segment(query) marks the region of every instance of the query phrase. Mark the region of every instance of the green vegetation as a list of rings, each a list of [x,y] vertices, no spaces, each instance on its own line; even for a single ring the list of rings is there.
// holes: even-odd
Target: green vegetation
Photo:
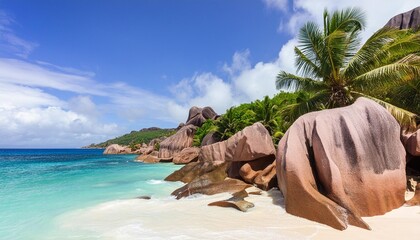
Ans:
[[[420,33],[409,30],[399,30],[391,28],[383,28],[375,33],[361,46],[359,34],[365,25],[364,15],[359,9],[346,9],[330,13],[325,10],[323,18],[324,25],[322,30],[316,23],[308,22],[302,27],[299,34],[299,45],[295,47],[296,65],[300,76],[282,71],[278,75],[276,82],[277,89],[288,89],[307,92],[307,97],[283,109],[282,113],[292,121],[304,113],[325,108],[343,107],[352,103],[359,97],[363,96],[372,99],[388,109],[393,116],[404,126],[414,126],[416,114],[403,109],[419,110],[419,106],[420,52]],[[404,94],[403,100],[399,100],[398,94]],[[398,104],[399,108],[391,103]],[[390,89],[396,90],[389,93]]]
[[[200,128],[198,128],[194,136],[193,142],[193,146],[198,147],[200,147],[203,139],[208,133],[217,131],[217,127],[215,125],[215,121],[210,119],[207,119]]]
[[[113,144],[127,145],[133,149],[134,150],[136,149],[136,145],[139,144],[144,143],[148,143],[153,139],[158,138],[164,136],[169,136],[175,133],[175,129],[164,129],[154,128],[151,128],[147,129],[143,129],[139,131],[133,131],[128,134],[97,144],[92,144],[87,147],[92,148],[105,148],[110,145]],[[158,147],[159,146],[155,146],[155,148]]]
[[[218,140],[225,140],[244,128],[251,125],[256,122],[261,122],[273,137],[274,144],[278,141],[290,125],[291,123],[283,119],[280,113],[280,110],[287,105],[295,103],[297,98],[302,94],[298,93],[293,93],[281,92],[272,98],[266,97],[262,100],[257,100],[254,102],[241,104],[241,105],[228,109],[218,120],[208,120],[199,128],[198,128],[194,138],[194,146],[200,146],[203,139],[209,132],[215,132]]]

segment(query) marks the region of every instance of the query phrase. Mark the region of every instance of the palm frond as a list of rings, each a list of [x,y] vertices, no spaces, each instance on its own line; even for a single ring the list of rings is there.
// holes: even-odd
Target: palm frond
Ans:
[[[294,50],[296,56],[295,60],[295,64],[297,68],[297,72],[300,72],[303,76],[317,78],[322,75],[321,71],[318,65],[306,56],[299,48],[295,47]]]
[[[409,54],[418,53],[420,50],[420,37],[419,33],[413,34],[410,33],[406,30],[400,30],[393,28],[382,28],[372,35],[349,62],[347,66],[343,71],[343,75],[349,79],[353,79],[358,76],[370,71],[380,66],[394,62]]]
[[[280,112],[284,117],[284,118],[289,124],[293,123],[296,119],[305,114],[314,111],[321,110],[323,107],[328,101],[329,97],[329,93],[326,91],[321,91],[311,95],[302,97],[298,99],[296,103],[288,105],[281,109]]]
[[[391,89],[388,94],[387,97],[389,97],[389,101],[393,104],[399,106],[403,106],[408,110],[418,115],[420,115],[420,78],[400,85]]]
[[[325,83],[324,82],[315,80],[311,78],[300,77],[290,73],[284,72],[286,71],[281,71],[278,75],[276,79],[276,88],[280,90],[281,89],[292,90],[297,91],[301,90],[310,91],[315,91],[326,88],[325,87]]]
[[[339,78],[339,71],[342,65],[345,58],[346,48],[347,33],[343,31],[334,31],[334,32],[328,35],[325,39],[325,46],[326,56],[328,56],[328,60],[326,62],[329,66],[329,67],[332,77],[331,79],[336,80],[340,79]]]
[[[357,8],[347,8],[340,11],[334,11],[331,16],[326,9],[324,12],[324,33],[326,36],[336,31],[353,32],[362,30],[364,28],[366,19],[364,12]]]
[[[324,39],[323,35],[316,23],[312,22],[308,22],[301,28],[298,37],[298,47],[300,55],[299,55],[296,56],[296,65],[299,66],[299,60],[300,56],[304,56],[310,62],[317,66],[318,70],[309,75],[314,76],[321,77],[319,69],[321,69],[322,57],[322,52],[324,48],[324,43],[323,39]],[[303,74],[307,74],[309,73],[304,71]],[[303,71],[308,69],[303,68]]]
[[[370,71],[358,76],[352,81],[352,85],[354,89],[362,90],[370,88],[381,87],[387,86],[387,84],[400,84],[401,82],[405,82],[410,81],[414,79],[420,78],[420,56],[412,54],[410,54],[394,63],[378,67]]]
[[[416,121],[419,117],[419,116],[402,108],[400,108],[387,102],[368,95],[358,92],[352,91],[352,95],[353,94],[360,97],[365,97],[370,99],[376,102],[388,110],[391,115],[395,118],[402,128],[406,128],[412,130],[416,129],[417,123],[416,125]]]

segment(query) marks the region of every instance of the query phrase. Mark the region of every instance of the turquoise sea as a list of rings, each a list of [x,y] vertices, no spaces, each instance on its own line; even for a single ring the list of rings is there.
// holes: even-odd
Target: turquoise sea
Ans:
[[[77,235],[69,235],[61,228],[59,219],[67,213],[95,206],[104,203],[117,200],[134,199],[139,196],[150,196],[154,198],[167,198],[171,192],[182,184],[163,182],[165,177],[180,167],[170,163],[164,164],[145,164],[134,162],[135,155],[102,155],[103,149],[1,149],[0,154],[0,239],[62,239],[64,235],[72,239],[84,239],[101,238],[94,234],[77,230]]]

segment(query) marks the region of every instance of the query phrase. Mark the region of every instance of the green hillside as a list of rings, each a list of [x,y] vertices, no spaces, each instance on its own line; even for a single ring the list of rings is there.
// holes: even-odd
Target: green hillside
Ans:
[[[154,127],[150,128],[142,129],[138,131],[133,131],[129,133],[113,139],[108,140],[104,142],[96,144],[92,144],[88,146],[85,147],[88,148],[105,148],[110,145],[112,144],[127,145],[133,145],[141,143],[148,143],[152,140],[163,136],[169,136],[175,133],[177,131],[174,129],[162,129]]]

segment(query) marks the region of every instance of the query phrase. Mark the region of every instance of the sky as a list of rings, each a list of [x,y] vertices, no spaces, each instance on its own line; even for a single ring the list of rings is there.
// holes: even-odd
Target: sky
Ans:
[[[365,40],[395,15],[415,8],[420,3],[415,0],[350,1],[328,0],[170,0],[0,0],[0,148],[72,148],[100,142],[142,128],[155,126],[165,128],[177,127],[180,122],[185,122],[191,106],[212,106],[220,115],[229,107],[276,94],[275,77],[282,70],[295,73],[293,48],[297,45],[297,32],[306,21],[321,23],[323,9],[334,10],[349,7],[359,7],[366,13],[367,25],[362,35]]]

